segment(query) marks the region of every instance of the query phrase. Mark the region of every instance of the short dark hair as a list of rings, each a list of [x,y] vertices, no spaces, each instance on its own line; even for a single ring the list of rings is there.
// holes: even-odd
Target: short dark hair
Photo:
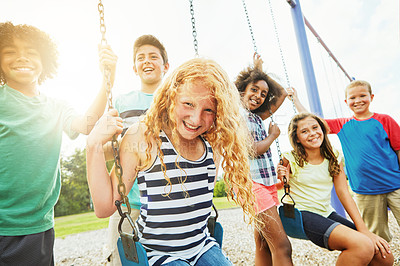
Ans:
[[[257,81],[264,80],[267,84],[269,88],[267,96],[264,102],[260,107],[250,112],[257,113],[262,113],[270,109],[271,105],[275,104],[277,100],[282,94],[280,85],[261,69],[259,67],[249,66],[240,72],[234,82],[238,90],[241,94],[245,92],[247,86],[251,83],[256,83]]]
[[[163,60],[164,66],[167,62],[168,64],[168,58],[166,50],[163,44],[154,36],[149,34],[150,35],[143,35],[136,39],[133,49],[133,56],[135,60],[136,56],[136,55],[139,48],[144,45],[151,45],[159,49]]]
[[[30,43],[33,47],[35,49],[39,52],[43,69],[38,81],[39,84],[43,83],[47,78],[51,78],[57,73],[58,63],[58,53],[57,46],[49,36],[49,35],[35,27],[30,25],[22,24],[18,25],[14,25],[10,22],[6,22],[4,23],[0,23],[0,51],[5,47],[13,44],[15,38],[23,40]],[[6,82],[3,71],[0,67],[0,84],[4,85]],[[0,61],[1,59],[1,53],[0,55]]]

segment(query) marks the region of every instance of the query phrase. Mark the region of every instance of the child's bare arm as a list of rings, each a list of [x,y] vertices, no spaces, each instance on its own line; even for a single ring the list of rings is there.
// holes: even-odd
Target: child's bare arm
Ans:
[[[279,137],[280,133],[280,131],[279,127],[275,124],[271,122],[269,125],[268,134],[268,136],[264,139],[260,141],[254,143],[254,147],[255,155],[258,156],[263,154],[268,150],[275,139]]]
[[[87,174],[88,184],[94,204],[95,212],[98,217],[108,217],[101,212],[103,208],[112,208],[113,203],[112,185],[110,177],[106,167],[103,149],[104,143],[110,140],[114,134],[122,133],[122,119],[118,118],[118,113],[115,109],[111,110],[101,118],[96,126],[87,139],[87,145],[86,149],[87,157]]]
[[[308,112],[308,110],[303,106],[298,97],[297,92],[294,88],[288,88],[287,91],[287,96],[289,99],[289,100],[293,101],[294,104],[298,112]]]
[[[338,175],[334,177],[333,182],[334,180],[335,189],[338,197],[341,202],[346,210],[346,211],[352,219],[356,226],[359,232],[360,231],[368,231],[368,230],[362,219],[360,214],[355,203],[348,190],[346,177],[345,176],[343,168],[343,164],[341,161],[340,165],[341,171]]]
[[[103,149],[105,157],[106,162],[107,161],[111,161],[114,160],[112,144],[110,140],[109,142],[108,142],[103,145]],[[121,139],[117,140],[120,141],[120,140]]]
[[[89,136],[87,142],[87,174],[88,182],[94,205],[95,212],[98,217],[107,217],[111,215],[115,212],[116,208],[114,201],[122,199],[118,192],[118,179],[113,168],[110,175],[107,171],[103,148],[104,143],[110,140],[113,135],[122,133],[122,119],[117,116],[116,110],[112,110],[102,117],[99,122]],[[125,196],[131,188],[136,177],[136,168],[140,161],[138,151],[139,150],[132,148],[140,146],[135,144],[135,142],[139,143],[138,135],[134,134],[128,134],[129,130],[121,142],[119,151],[120,159],[120,163],[123,170],[123,174],[122,179],[126,187]]]
[[[261,55],[259,55],[259,54],[255,52],[253,55],[253,62],[254,68],[262,70],[262,67],[263,61],[261,57]]]
[[[216,153],[214,153],[214,161],[216,168],[216,173],[214,183],[214,187],[215,185],[217,180],[219,168],[221,163],[222,156],[220,154]]]
[[[347,182],[343,167],[343,163],[341,161],[340,165],[341,171],[339,175],[334,177],[334,183],[336,192],[339,199],[342,204],[354,223],[358,231],[364,234],[370,238],[373,242],[377,251],[381,252],[382,256],[385,258],[390,251],[389,243],[382,238],[376,235],[369,231],[362,218],[355,203],[348,190]]]
[[[278,88],[281,93],[281,95],[277,98],[275,103],[274,104],[270,106],[270,110],[266,110],[266,111],[262,113],[258,113],[259,116],[264,120],[271,116],[271,111],[272,113],[272,114],[276,112],[280,106],[281,106],[288,94],[286,90],[277,82],[271,78],[269,78],[269,84],[270,84],[275,87]]]

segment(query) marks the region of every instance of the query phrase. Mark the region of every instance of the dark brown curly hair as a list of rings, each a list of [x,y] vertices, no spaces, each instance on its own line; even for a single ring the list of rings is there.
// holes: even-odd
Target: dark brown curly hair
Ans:
[[[7,46],[13,45],[14,38],[20,39],[30,43],[34,49],[35,49],[39,52],[43,69],[41,74],[38,80],[39,85],[44,82],[47,78],[51,78],[57,73],[58,61],[58,53],[57,46],[49,36],[49,35],[35,27],[30,25],[22,24],[18,25],[14,25],[10,22],[6,22],[4,23],[0,23],[0,51]],[[0,67],[0,85],[3,85],[7,83],[2,69]],[[0,61],[1,59],[1,53],[0,55]]]
[[[249,66],[240,72],[234,82],[240,94],[244,93],[248,84],[255,83],[263,79],[267,84],[269,88],[268,93],[266,99],[262,105],[258,108],[252,111],[254,113],[262,113],[270,109],[271,105],[274,105],[279,97],[282,95],[278,82],[273,82],[274,80],[266,73],[262,69],[258,67],[253,66]]]
[[[329,127],[325,121],[319,117],[310,113],[304,112],[298,114],[293,117],[289,125],[288,130],[289,138],[291,145],[293,149],[292,153],[295,159],[297,164],[301,167],[303,167],[305,162],[307,162],[307,154],[304,148],[298,141],[297,132],[298,126],[298,122],[308,117],[315,119],[318,123],[323,131],[324,139],[320,148],[321,155],[329,161],[329,172],[331,177],[337,176],[341,172],[340,168],[339,163],[328,138],[329,131]]]

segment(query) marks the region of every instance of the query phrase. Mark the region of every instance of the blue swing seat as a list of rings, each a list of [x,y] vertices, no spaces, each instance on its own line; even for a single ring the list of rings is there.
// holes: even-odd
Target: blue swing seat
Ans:
[[[146,252],[144,248],[140,242],[134,242],[136,246],[132,247],[135,248],[137,255],[138,261],[136,262],[131,260],[127,260],[128,254],[125,253],[122,242],[121,238],[119,238],[117,242],[118,251],[120,256],[121,264],[125,266],[149,266]],[[218,222],[216,222],[215,225],[214,230],[214,234],[213,239],[214,237],[221,248],[222,248],[223,230],[223,229],[222,225]]]
[[[146,252],[142,244],[138,241],[136,229],[133,224],[132,219],[130,222],[134,230],[132,236],[131,234],[127,234],[121,231],[122,220],[121,219],[119,226],[120,235],[124,237],[124,239],[130,239],[124,245],[121,236],[117,242],[118,251],[120,256],[121,264],[128,266],[149,266]],[[215,212],[215,216],[211,216],[209,217],[207,226],[210,233],[211,237],[213,237],[222,249],[223,232],[223,228],[221,224],[217,220],[218,216],[218,212],[214,205],[212,205]],[[125,250],[124,247],[130,250]]]
[[[293,217],[289,217],[285,215],[284,207],[282,204],[278,209],[280,218],[282,222],[285,231],[287,235],[294,238],[308,240],[308,238],[305,233],[304,230],[302,216],[300,211],[296,208],[294,208],[294,213]]]
[[[214,231],[214,235],[212,237],[216,240],[220,247],[221,248],[222,248],[223,234],[223,229],[222,225],[218,222],[216,222]]]
[[[135,248],[137,253],[137,257],[138,261],[137,262],[133,261],[127,259],[128,255],[128,254],[125,253],[122,242],[121,238],[119,238],[117,244],[118,250],[120,257],[121,263],[122,265],[141,266],[149,266],[146,252],[144,248],[140,242],[134,242],[135,244]]]
[[[290,194],[290,187],[285,176],[283,176],[284,188],[285,192],[281,199],[282,204],[278,209],[279,214],[282,224],[287,235],[291,237],[300,239],[309,240],[305,233],[303,223],[301,212],[295,207],[295,202],[293,198]],[[289,197],[292,203],[285,203],[284,200],[285,197]]]

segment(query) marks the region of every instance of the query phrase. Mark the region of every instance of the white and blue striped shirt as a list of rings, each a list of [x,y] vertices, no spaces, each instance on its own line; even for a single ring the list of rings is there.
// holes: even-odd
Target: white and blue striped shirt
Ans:
[[[167,182],[161,169],[161,165],[159,156],[148,170],[139,173],[137,178],[140,192],[141,212],[138,220],[139,234],[140,241],[146,250],[150,265],[159,265],[180,259],[194,265],[201,255],[213,246],[217,244],[208,232],[207,223],[211,210],[216,169],[214,162],[212,149],[208,142],[204,140],[205,152],[199,160],[191,161],[177,155],[178,153],[163,131],[160,135],[162,142],[161,150],[164,154],[164,162],[167,168],[166,173],[172,184],[172,188]],[[180,169],[176,166],[175,161],[179,162]]]

